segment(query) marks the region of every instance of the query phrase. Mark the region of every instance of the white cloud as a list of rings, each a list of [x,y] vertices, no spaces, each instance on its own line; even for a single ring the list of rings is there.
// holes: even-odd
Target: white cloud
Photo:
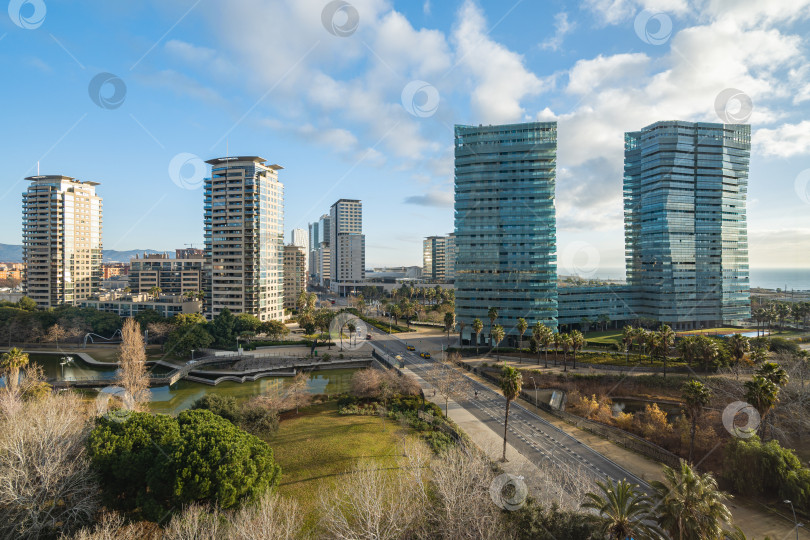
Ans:
[[[544,88],[542,81],[524,66],[522,57],[493,40],[489,36],[484,17],[480,9],[471,0],[467,0],[459,10],[458,21],[453,33],[453,37],[459,62],[472,79],[471,102],[473,111],[480,123],[504,123],[520,121],[524,116],[524,108],[522,102],[525,98],[539,94]]]
[[[661,12],[670,14],[681,15],[690,12],[690,3],[686,0],[586,0],[585,7],[594,13],[601,24],[608,25],[620,24],[636,16],[640,11],[645,10],[655,13]]]
[[[402,202],[409,204],[433,207],[452,207],[454,203],[454,194],[451,192],[441,192],[436,191],[432,192],[428,192],[422,195],[409,196]]]
[[[752,138],[755,149],[764,155],[785,158],[797,155],[810,155],[810,121],[805,120],[797,124],[784,124],[774,129],[768,129],[764,128],[754,131]]]
[[[569,21],[567,12],[560,12],[555,15],[555,34],[540,44],[542,49],[558,50],[561,46],[565,36],[572,32],[575,27],[575,23]]]
[[[618,54],[607,57],[600,55],[593,59],[578,61],[569,72],[569,81],[566,91],[576,94],[585,94],[598,91],[603,88],[616,86],[630,80],[643,80],[648,68],[650,60],[645,53],[634,53],[632,54]]]

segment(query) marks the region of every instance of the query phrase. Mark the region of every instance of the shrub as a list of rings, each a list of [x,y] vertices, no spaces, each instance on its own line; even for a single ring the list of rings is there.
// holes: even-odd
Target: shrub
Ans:
[[[786,353],[794,355],[800,353],[800,347],[796,342],[788,340],[784,338],[776,337],[769,338],[769,349],[771,352],[779,354]]]
[[[213,394],[207,394],[193,403],[190,409],[194,410],[201,409],[208,410],[217,415],[235,424],[239,422],[241,415],[235,398],[231,396],[225,396],[211,393]]]
[[[266,401],[255,399],[238,405],[233,396],[223,396],[216,394],[209,394],[197,400],[191,407],[191,410],[208,410],[250,433],[255,435],[275,433],[279,426],[278,411],[267,405]]]
[[[519,540],[554,540],[561,538],[588,540],[595,540],[600,538],[598,524],[583,513],[561,510],[555,505],[547,509],[530,500],[526,505],[514,512],[508,513],[509,520],[515,533],[515,538]]]
[[[144,515],[153,519],[162,517],[166,510],[194,502],[213,503],[225,509],[251,499],[277,484],[281,469],[274,463],[272,450],[262,441],[238,428],[228,421],[206,410],[187,410],[174,417],[133,412],[123,423],[100,417],[89,437],[88,446],[92,463],[111,502],[115,502],[127,509],[140,508]]]

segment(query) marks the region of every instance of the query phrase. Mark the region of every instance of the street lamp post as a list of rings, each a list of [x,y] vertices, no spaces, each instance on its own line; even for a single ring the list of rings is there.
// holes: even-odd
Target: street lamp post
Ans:
[[[797,521],[797,517],[795,511],[794,505],[793,505],[791,500],[784,500],[783,502],[790,505],[793,514],[795,527],[796,537],[797,540],[799,540],[799,528],[804,526],[804,524]]]
[[[533,376],[530,376],[531,381],[532,380],[535,393],[535,407],[538,407],[538,400],[537,387],[535,379]]]
[[[191,349],[191,359],[193,362],[194,358],[194,355],[195,349]]]

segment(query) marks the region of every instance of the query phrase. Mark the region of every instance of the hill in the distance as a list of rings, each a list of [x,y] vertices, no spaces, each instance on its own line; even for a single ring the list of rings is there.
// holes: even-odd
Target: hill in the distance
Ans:
[[[103,262],[129,262],[131,258],[134,258],[136,254],[141,256],[145,253],[149,254],[158,253],[162,253],[162,251],[150,249],[140,249],[136,250],[128,250],[124,251],[114,250],[103,250]],[[22,257],[22,246],[18,245],[4,244],[0,243],[0,262],[23,262]],[[173,257],[173,251],[168,254]]]

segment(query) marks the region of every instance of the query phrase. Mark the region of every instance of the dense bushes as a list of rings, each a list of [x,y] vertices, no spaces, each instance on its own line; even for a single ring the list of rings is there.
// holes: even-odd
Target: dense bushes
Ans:
[[[177,418],[133,412],[124,422],[99,417],[88,441],[90,459],[111,504],[127,510],[139,509],[147,518],[158,519],[169,509],[193,502],[214,502],[222,508],[230,508],[245,500],[251,500],[278,483],[281,468],[274,462],[272,450],[261,440],[239,429],[223,418],[205,410],[191,410],[180,413]]]
[[[583,514],[577,512],[561,510],[555,504],[550,508],[544,508],[531,500],[526,505],[514,512],[509,513],[508,517],[515,534],[515,538],[519,540],[555,540],[559,538],[587,540],[595,540],[601,538],[597,526],[593,520],[583,519]]]
[[[748,495],[774,497],[791,500],[797,508],[801,508],[806,512],[810,512],[810,469],[802,466],[801,462],[792,450],[783,448],[774,439],[763,444],[757,436],[747,439],[734,438],[726,447],[724,454],[723,477],[737,492]]]
[[[235,398],[231,396],[224,396],[217,394],[208,394],[197,400],[191,407],[192,410],[202,409],[207,410],[229,421],[235,425],[255,435],[276,433],[279,424],[278,411],[254,400],[238,404]]]

